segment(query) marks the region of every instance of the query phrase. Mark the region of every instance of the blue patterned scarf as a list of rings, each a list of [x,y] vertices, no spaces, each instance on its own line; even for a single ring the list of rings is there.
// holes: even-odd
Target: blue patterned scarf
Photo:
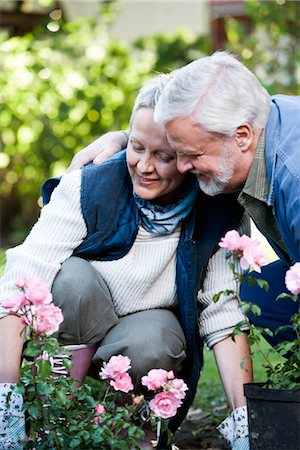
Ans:
[[[183,188],[183,192],[175,203],[165,206],[159,205],[147,200],[145,200],[135,194],[134,195],[139,210],[140,222],[143,228],[150,232],[158,234],[169,234],[173,233],[179,223],[185,219],[191,211],[195,204],[199,189],[197,180],[193,177],[189,177]]]

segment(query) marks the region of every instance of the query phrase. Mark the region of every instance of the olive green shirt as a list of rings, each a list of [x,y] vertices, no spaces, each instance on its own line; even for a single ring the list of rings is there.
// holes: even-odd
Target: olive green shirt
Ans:
[[[265,160],[265,131],[263,130],[259,139],[256,151],[254,156],[252,165],[243,189],[238,198],[239,203],[244,207],[246,211],[258,228],[268,240],[274,241],[287,258],[289,260],[283,239],[279,230],[276,219],[272,211],[272,207],[268,205],[268,199],[270,186],[267,171]],[[271,245],[273,243],[269,241]]]

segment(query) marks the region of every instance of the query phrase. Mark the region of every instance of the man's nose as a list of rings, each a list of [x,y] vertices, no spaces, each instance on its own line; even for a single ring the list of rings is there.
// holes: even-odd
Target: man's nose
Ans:
[[[179,172],[183,174],[193,169],[193,165],[188,157],[184,156],[185,155],[179,155],[181,156],[177,156],[177,168]]]

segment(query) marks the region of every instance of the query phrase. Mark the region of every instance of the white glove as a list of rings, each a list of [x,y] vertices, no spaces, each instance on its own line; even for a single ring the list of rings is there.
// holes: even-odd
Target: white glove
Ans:
[[[23,402],[23,396],[13,391],[14,384],[8,383],[0,383],[0,450],[7,450],[11,449],[16,450],[22,450],[25,444],[27,439],[25,431],[25,416],[22,410]],[[9,400],[7,399],[9,394]]]
[[[230,444],[232,450],[249,450],[249,434],[248,427],[247,406],[241,406],[232,411],[230,415],[216,428]]]

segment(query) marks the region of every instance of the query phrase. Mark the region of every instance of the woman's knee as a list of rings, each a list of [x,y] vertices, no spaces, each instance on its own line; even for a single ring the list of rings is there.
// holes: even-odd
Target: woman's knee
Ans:
[[[167,370],[172,370],[177,373],[181,370],[184,359],[186,355],[185,350],[186,346],[184,334],[180,325],[176,317],[171,311],[165,310],[152,310],[140,312],[121,318],[118,325],[112,329],[105,338],[99,349],[99,355],[106,353],[106,349],[125,354],[131,359],[132,375],[136,385],[140,383],[140,378],[153,368],[161,368]],[[118,344],[121,347],[119,352]]]
[[[94,304],[111,298],[109,290],[100,275],[89,262],[81,258],[75,257],[71,257],[63,263],[60,270],[55,279],[52,288],[53,301],[55,304],[63,309],[68,308],[91,309]]]
[[[94,289],[96,275],[95,271],[89,262],[83,259],[76,257],[71,257],[63,263],[59,272],[54,281],[52,289],[53,302],[59,306],[61,305],[71,298],[73,303],[75,298],[82,299],[80,298],[91,297],[87,294]]]
[[[55,304],[61,308],[64,316],[64,320],[60,327],[58,335],[60,340],[65,344],[92,343],[100,341],[103,337],[102,328],[106,331],[118,321],[114,311],[109,290],[101,277],[88,261],[75,257],[71,257],[61,265],[62,267],[54,282],[52,290],[53,300]]]

